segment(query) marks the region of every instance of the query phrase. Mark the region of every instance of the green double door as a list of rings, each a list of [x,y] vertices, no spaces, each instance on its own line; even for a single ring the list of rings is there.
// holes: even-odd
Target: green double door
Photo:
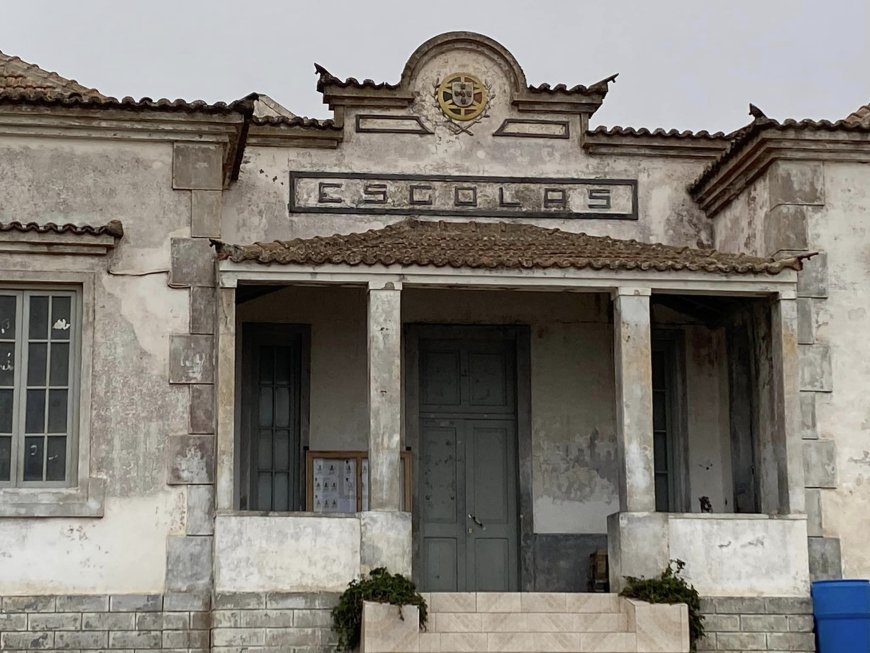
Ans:
[[[421,339],[419,343],[419,364],[420,462],[418,480],[420,585],[426,591],[518,591],[517,440],[516,344],[513,339],[449,338]]]

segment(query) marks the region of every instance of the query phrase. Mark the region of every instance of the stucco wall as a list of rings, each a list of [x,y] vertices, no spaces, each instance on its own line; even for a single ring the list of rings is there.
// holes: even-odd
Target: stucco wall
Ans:
[[[93,279],[93,301],[85,305],[85,320],[93,325],[91,376],[82,383],[91,387],[91,412],[82,416],[80,429],[90,435],[90,476],[106,479],[105,515],[101,518],[28,518],[0,519],[0,575],[3,594],[114,592],[160,592],[164,586],[166,535],[184,533],[185,497],[183,489],[166,486],[166,445],[170,434],[187,432],[188,408],[187,388],[167,384],[169,334],[188,330],[188,294],[167,288],[170,235],[186,235],[189,229],[189,196],[172,191],[172,146],[166,143],[90,142],[80,140],[3,138],[0,147],[0,221],[73,222],[100,225],[114,219],[123,220],[126,236],[108,257],[3,254],[0,269],[37,272],[77,271]]]
[[[870,232],[867,224],[870,213],[870,169],[867,165],[824,163],[825,206],[811,213],[809,232],[811,246],[828,252],[828,298],[816,302],[816,340],[830,348],[833,393],[817,393],[816,414],[819,437],[836,441],[836,470],[838,477],[836,490],[822,490],[823,535],[840,538],[844,577],[867,577],[870,573],[870,522],[867,518],[867,508],[870,504],[870,400],[867,390],[870,373],[870,288],[867,283],[870,266]]]

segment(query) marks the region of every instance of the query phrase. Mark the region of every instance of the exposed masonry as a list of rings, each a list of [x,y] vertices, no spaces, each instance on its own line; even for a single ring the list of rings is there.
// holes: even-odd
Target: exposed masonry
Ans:
[[[215,466],[215,406],[214,381],[215,270],[208,237],[220,237],[223,175],[223,148],[214,145],[176,144],[173,150],[173,188],[190,196],[190,238],[172,238],[171,243],[171,264],[168,285],[188,294],[190,319],[187,333],[172,334],[170,340],[169,383],[189,386],[189,420],[186,434],[170,434],[167,482],[171,485],[185,485],[187,490],[186,535],[167,537],[166,588],[174,592],[210,591],[212,587],[213,529]]]
[[[0,598],[0,651],[56,650],[71,651],[124,650],[168,650],[180,653],[241,653],[253,646],[259,651],[303,651],[307,653],[333,653],[337,641],[331,629],[331,611],[339,595],[328,593],[248,593],[234,594],[169,593],[138,595],[14,596]]]
[[[337,602],[339,594],[327,593],[308,594],[290,593],[242,593],[222,594],[218,593],[215,597],[212,619],[212,650],[218,653],[240,653],[253,647],[260,652],[296,651],[308,653],[328,653],[336,650],[337,639],[331,628],[331,610]]]
[[[829,294],[827,254],[822,252],[807,261],[798,276],[798,338],[800,369],[800,404],[802,429],[810,572],[812,579],[840,578],[842,573],[839,538],[824,537],[822,506],[823,491],[836,489],[838,481],[835,440],[820,439],[816,421],[816,404],[833,391],[832,366],[829,345],[817,339],[818,313]],[[812,250],[809,226],[814,208],[825,204],[824,172],[821,164],[804,162],[777,162],[771,166],[768,175],[770,208],[765,217],[764,236],[766,253],[777,258],[792,256],[796,253]]]
[[[812,604],[810,598],[782,597],[754,598],[723,598],[702,599],[701,608],[705,616],[706,637],[699,644],[698,651],[715,651],[737,653],[745,651],[801,651],[812,652],[816,650],[813,629]]]
[[[209,651],[211,618],[209,595],[189,594],[123,595],[25,596],[3,597],[0,612],[0,651],[45,650],[84,651],[105,649],[122,650],[171,650],[191,653]]]

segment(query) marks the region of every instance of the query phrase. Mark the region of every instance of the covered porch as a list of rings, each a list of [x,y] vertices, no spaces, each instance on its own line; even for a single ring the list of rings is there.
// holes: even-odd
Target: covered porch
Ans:
[[[219,591],[338,591],[361,572],[382,565],[413,576],[424,591],[587,591],[588,554],[605,547],[609,553],[611,591],[618,591],[624,575],[656,575],[672,557],[686,561],[689,578],[705,596],[804,595],[808,589],[798,386],[795,290],[797,259],[776,261],[599,238],[522,225],[408,222],[365,234],[239,247],[219,244],[218,448],[215,583]],[[334,478],[314,465],[334,464],[338,489],[324,491],[317,483]]]

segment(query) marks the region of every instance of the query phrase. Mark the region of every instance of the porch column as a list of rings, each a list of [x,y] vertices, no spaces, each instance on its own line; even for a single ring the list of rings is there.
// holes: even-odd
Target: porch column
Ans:
[[[800,380],[797,326],[798,321],[796,293],[780,293],[771,310],[772,355],[773,361],[775,429],[774,436],[774,447],[777,452],[778,466],[779,510],[783,513],[805,513],[805,495],[800,406]]]
[[[401,284],[397,282],[376,283],[370,282],[368,288],[368,365],[369,387],[369,473],[370,511],[400,511],[402,497],[400,460],[401,424]]]
[[[221,286],[218,290],[217,315],[217,330],[218,338],[216,362],[217,376],[216,388],[217,424],[216,487],[215,503],[218,510],[233,510],[235,506],[235,438],[234,410],[235,402],[236,301],[234,287],[226,288]]]
[[[651,291],[647,288],[618,288],[614,293],[614,352],[618,455],[620,512],[650,512],[655,510],[652,399],[650,304]]]

